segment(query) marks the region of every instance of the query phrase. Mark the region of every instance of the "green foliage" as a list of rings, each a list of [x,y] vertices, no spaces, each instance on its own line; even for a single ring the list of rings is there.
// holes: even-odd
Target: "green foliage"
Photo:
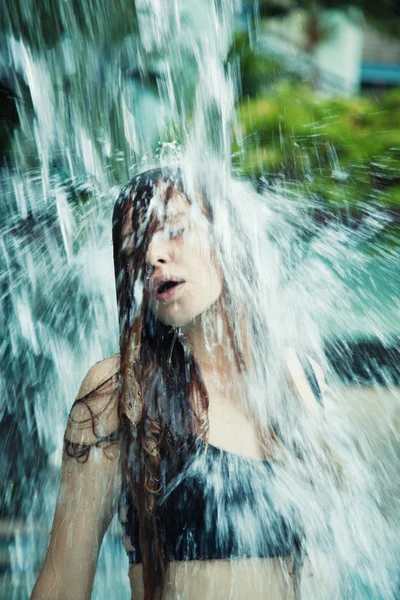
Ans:
[[[228,65],[237,63],[240,71],[241,96],[253,96],[266,90],[266,81],[269,85],[282,76],[282,70],[279,61],[274,58],[256,50],[251,43],[248,33],[239,32],[235,35],[234,40],[227,58]]]
[[[362,97],[342,98],[328,98],[317,95],[309,88],[281,82],[269,94],[242,100],[237,110],[241,133],[234,143],[234,153],[238,158],[238,166],[246,176],[257,177],[263,176],[272,181],[278,179],[294,183],[306,194],[313,194],[323,202],[337,209],[356,209],[362,202],[371,202],[398,211],[400,207],[400,131],[397,126],[400,121],[400,90],[391,91],[382,97],[379,101]]]

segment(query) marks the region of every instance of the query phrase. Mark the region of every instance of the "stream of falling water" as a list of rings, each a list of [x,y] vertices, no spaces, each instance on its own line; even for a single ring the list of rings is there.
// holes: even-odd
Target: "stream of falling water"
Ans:
[[[2,580],[6,600],[28,598],[43,559],[56,498],[62,441],[67,415],[82,378],[93,363],[118,351],[117,318],[111,244],[111,211],[119,187],[138,172],[159,163],[182,166],[190,191],[201,181],[213,203],[216,237],[222,250],[224,274],[238,302],[246,301],[251,315],[256,315],[256,363],[252,380],[248,382],[250,408],[262,424],[272,417],[285,438],[308,460],[289,460],[277,468],[278,476],[270,492],[278,509],[290,518],[294,509],[305,524],[306,552],[319,575],[303,582],[303,600],[374,598],[388,600],[398,597],[398,470],[395,421],[398,399],[390,380],[380,402],[363,405],[363,392],[360,388],[358,402],[349,402],[349,393],[341,389],[323,351],[324,335],[338,317],[351,319],[346,309],[362,287],[349,288],[344,275],[350,263],[360,276],[367,271],[368,260],[360,250],[361,244],[383,226],[380,216],[371,212],[369,223],[355,233],[335,223],[306,245],[299,232],[315,229],[302,198],[288,200],[280,193],[256,194],[248,183],[232,178],[231,139],[235,124],[236,69],[225,62],[241,5],[240,0],[142,0],[94,1],[78,5],[57,0],[52,9],[38,10],[33,0],[20,0],[20,12],[9,9],[9,33],[3,37],[0,70],[22,101],[18,105],[20,125],[13,142],[13,165],[1,170],[2,209],[0,219],[2,363],[0,416],[2,420],[0,446],[4,453],[3,480],[7,478],[4,500],[9,525],[11,570]],[[288,404],[279,355],[286,346],[314,357],[326,371],[331,383],[322,420],[311,425],[294,402]],[[118,524],[114,522],[101,551],[93,598],[128,599],[127,561],[119,539]],[[252,514],[233,515],[245,545],[252,535]],[[321,438],[329,446],[343,474],[340,482],[327,464]],[[201,459],[193,462],[190,476],[202,470]],[[217,464],[208,478],[219,477]],[[384,335],[377,320],[374,333]],[[248,277],[249,255],[254,269]],[[388,257],[394,268],[397,257]]]

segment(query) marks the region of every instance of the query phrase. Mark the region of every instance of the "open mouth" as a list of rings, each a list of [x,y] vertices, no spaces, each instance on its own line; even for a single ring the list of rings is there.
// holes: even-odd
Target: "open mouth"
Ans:
[[[157,294],[161,294],[171,289],[176,286],[181,284],[183,282],[175,281],[167,281],[163,283],[162,283],[158,289],[157,292]]]
[[[173,280],[168,280],[161,283],[156,289],[156,295],[157,299],[162,299],[160,300],[168,299],[172,298],[178,290],[184,283],[183,279],[179,281]]]

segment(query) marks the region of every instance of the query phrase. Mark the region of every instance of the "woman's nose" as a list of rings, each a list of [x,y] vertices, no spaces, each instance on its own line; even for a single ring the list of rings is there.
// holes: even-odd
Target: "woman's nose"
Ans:
[[[170,240],[164,236],[162,232],[159,232],[154,235],[148,247],[146,258],[146,262],[154,267],[158,264],[164,264],[170,262],[171,258]]]

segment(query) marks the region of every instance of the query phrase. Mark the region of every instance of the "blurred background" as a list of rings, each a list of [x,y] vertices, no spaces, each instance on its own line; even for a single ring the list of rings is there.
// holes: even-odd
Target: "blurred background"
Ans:
[[[189,36],[207,39],[207,26],[200,2],[182,0],[179,17],[157,0],[79,0],[47,2],[40,0],[4,0],[0,17],[0,219],[1,301],[0,446],[2,451],[0,505],[0,597],[27,598],[49,537],[43,523],[50,520],[55,504],[42,505],[40,491],[47,489],[54,497],[65,418],[84,374],[95,361],[118,351],[111,253],[111,209],[118,188],[134,174],[157,161],[176,156],[198,99],[199,63]],[[274,190],[297,203],[302,199],[311,223],[302,233],[306,242],[326,227],[342,226],[362,240],[363,260],[352,263],[351,245],[346,268],[339,275],[353,292],[321,326],[332,371],[351,394],[364,394],[366,415],[393,412],[400,376],[400,8],[396,0],[343,2],[339,1],[243,0],[233,13],[223,67],[235,83],[234,115],[230,148],[234,175],[252,182],[258,191]],[[114,580],[106,574],[96,598],[106,598],[108,584],[115,599]],[[112,561],[125,560],[116,544]],[[126,581],[121,582],[121,598],[127,597]]]

